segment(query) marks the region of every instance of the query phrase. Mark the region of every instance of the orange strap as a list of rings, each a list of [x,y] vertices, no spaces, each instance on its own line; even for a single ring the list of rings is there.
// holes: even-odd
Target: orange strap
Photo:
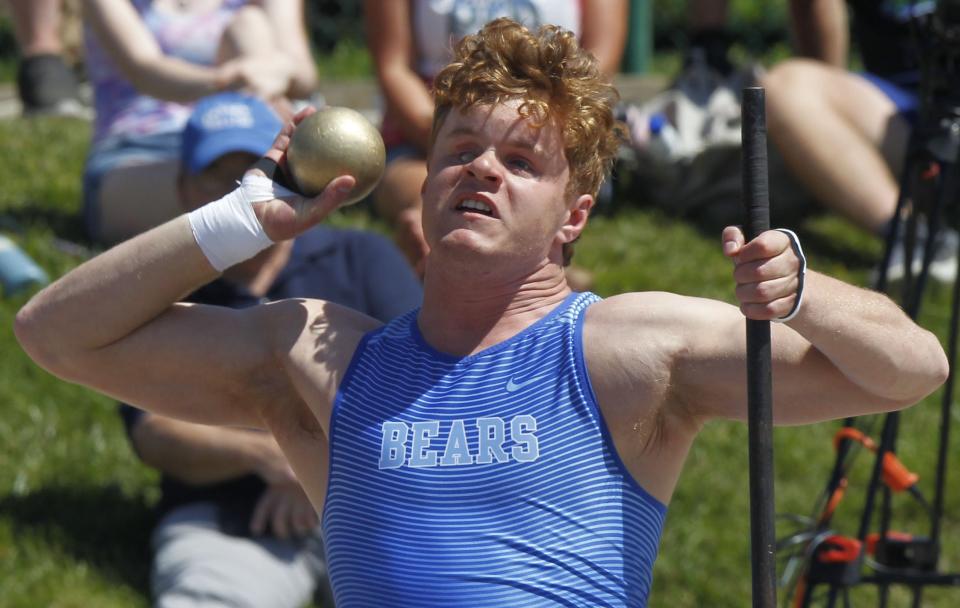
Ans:
[[[914,486],[919,481],[919,476],[906,468],[894,453],[888,451],[883,454],[882,473],[883,482],[894,492],[901,492]],[[841,427],[834,436],[834,448],[838,449],[841,441],[845,439],[858,442],[875,454],[878,448],[872,439],[853,427]]]
[[[854,561],[859,557],[862,547],[862,543],[858,539],[837,535],[833,535],[826,538],[823,542],[823,546],[829,547],[824,550],[818,550],[816,556],[819,561],[825,563],[845,563]]]

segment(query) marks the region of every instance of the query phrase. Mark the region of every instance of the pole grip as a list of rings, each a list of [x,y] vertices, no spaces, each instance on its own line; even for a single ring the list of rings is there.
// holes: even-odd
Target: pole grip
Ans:
[[[776,608],[776,587],[772,420],[772,391],[770,322],[747,319],[746,324],[747,348],[747,377],[751,534],[751,553],[753,604],[754,608]],[[748,242],[770,227],[765,105],[764,88],[751,87],[743,90],[742,113],[742,162],[743,196],[746,214],[744,231]]]

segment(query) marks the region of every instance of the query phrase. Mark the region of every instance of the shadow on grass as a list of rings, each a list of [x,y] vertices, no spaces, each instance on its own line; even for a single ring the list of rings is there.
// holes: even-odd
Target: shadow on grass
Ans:
[[[821,220],[827,215],[823,212],[813,211],[773,220],[773,228],[789,228],[796,232],[808,257],[818,257],[839,262],[854,270],[871,269],[879,262],[879,242],[873,247],[865,246],[859,229],[828,222],[825,230]],[[714,209],[698,209],[696,213],[679,214],[655,205],[634,205],[634,208],[656,210],[663,213],[669,220],[687,223],[706,239],[715,241],[719,244],[722,231],[727,225],[742,225],[745,220],[744,213],[736,203],[729,202]],[[620,207],[606,210],[601,215],[613,218],[628,205],[621,205]]]
[[[138,589],[147,590],[149,571],[149,537],[154,521],[153,510],[141,499],[125,496],[116,486],[75,488],[67,487],[47,487],[20,497],[7,496],[0,499],[0,516],[11,518],[17,536],[39,537],[79,560],[89,564],[98,569],[104,576]]]
[[[829,234],[811,227],[807,224],[801,224],[796,231],[806,251],[825,258],[842,262],[851,269],[873,269],[880,261],[877,251],[860,246],[849,239],[838,239]]]
[[[609,204],[597,206],[600,214],[613,217],[622,209],[633,208],[658,210],[671,220],[688,223],[707,239],[719,242],[721,231],[727,225],[742,225],[746,220],[739,179],[741,168],[739,156],[719,151],[713,161],[701,165],[698,172],[659,175],[644,169],[637,159],[621,161],[615,169],[612,182],[613,196]],[[852,270],[872,269],[879,260],[882,245],[880,241],[817,203],[796,180],[790,178],[781,161],[776,162],[771,158],[769,173],[770,220],[773,228],[790,228],[798,234],[808,255],[842,263]],[[695,186],[683,186],[683,180],[690,180]],[[680,199],[669,198],[675,191]]]
[[[88,240],[82,217],[74,212],[37,205],[29,205],[5,210],[0,218],[0,228],[19,232],[29,227],[41,226],[49,229],[56,237],[70,241],[86,244]]]

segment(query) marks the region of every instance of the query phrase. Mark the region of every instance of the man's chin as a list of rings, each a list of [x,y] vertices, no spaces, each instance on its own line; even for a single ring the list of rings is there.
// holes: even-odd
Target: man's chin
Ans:
[[[431,247],[431,252],[435,252],[441,257],[448,260],[461,259],[477,263],[481,260],[490,260],[491,263],[496,260],[508,259],[507,247],[493,238],[469,229],[455,229],[446,234]]]

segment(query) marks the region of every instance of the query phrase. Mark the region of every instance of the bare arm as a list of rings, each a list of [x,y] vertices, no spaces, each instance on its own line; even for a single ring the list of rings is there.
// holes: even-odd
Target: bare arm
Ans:
[[[409,2],[400,0],[385,2],[374,0],[365,0],[364,12],[368,41],[382,91],[389,108],[408,139],[425,150],[429,139],[433,113],[433,100],[427,87],[414,69],[414,45]]]
[[[318,81],[315,63],[311,51],[305,23],[303,0],[263,0],[263,7],[274,30],[276,44],[281,52],[286,55],[291,66],[291,74],[288,95],[295,98],[307,98],[315,91]]]
[[[119,69],[137,90],[151,96],[174,101],[190,101],[223,90],[228,86],[229,78],[226,68],[219,66],[201,66],[164,55],[156,40],[144,24],[131,3],[121,0],[87,0],[84,4],[84,18],[91,26],[101,44]]]
[[[589,0],[583,3],[583,30],[581,36],[581,45],[597,58],[601,71],[609,76],[616,74],[619,70],[627,37],[628,7],[626,0]]]
[[[656,420],[689,439],[704,421],[713,418],[746,419],[745,314],[751,318],[768,319],[783,316],[791,308],[795,291],[796,259],[784,235],[770,231],[743,248],[741,232],[738,241],[729,248],[728,255],[740,256],[735,272],[742,309],[720,302],[665,293],[628,294],[610,298],[591,308],[585,332],[593,382],[602,401],[613,404],[634,403],[635,407],[622,411],[623,421]],[[937,388],[945,379],[948,364],[936,336],[916,325],[887,297],[810,271],[800,314],[787,324],[772,324],[774,413],[777,424],[800,424],[890,410],[913,404]]]
[[[883,295],[812,272],[807,277],[804,302],[798,315],[788,324],[772,324],[775,421],[781,424],[803,423],[886,411],[912,405],[937,388],[944,380],[948,371],[945,355],[936,337],[910,320],[899,307]],[[796,291],[796,257],[783,233],[767,232],[745,246],[739,229],[728,228],[724,233],[724,253],[737,261],[734,271],[740,310],[718,303],[694,300],[677,306],[689,320],[683,327],[685,345],[676,361],[676,400],[695,418],[723,417],[743,419],[745,415],[744,327],[741,315],[760,320],[781,317],[792,307]]]
[[[283,53],[266,54],[238,57],[213,66],[199,65],[165,54],[130,2],[123,0],[86,0],[84,4],[84,19],[90,24],[100,43],[122,73],[136,89],[144,94],[166,100],[188,102],[223,90],[241,89],[268,99],[287,93],[291,73],[302,75],[307,66],[294,66],[294,57],[288,57]],[[285,20],[275,27],[289,27]],[[291,40],[297,40],[294,32]]]
[[[281,538],[308,534],[318,523],[317,514],[297,480],[279,445],[269,434],[257,431],[209,426],[184,422],[162,416],[146,415],[132,428],[131,439],[138,454],[145,463],[182,482],[193,485],[205,485],[226,481],[254,473],[267,483],[267,489],[259,498],[250,523],[251,531],[256,534],[264,533],[268,527]]]
[[[182,216],[110,250],[75,269],[39,293],[18,312],[15,324],[16,335],[30,356],[56,376],[85,385],[148,410],[196,422],[257,426],[263,424],[262,412],[267,407],[296,399],[285,363],[290,348],[309,321],[307,309],[295,302],[268,305],[239,311],[214,307],[174,304],[178,299],[217,276],[194,238],[187,218]],[[317,199],[270,200],[253,206],[268,236],[274,240],[290,239],[318,222],[341,203],[354,178],[340,176]],[[288,124],[267,156],[280,162],[294,126]]]
[[[584,327],[584,351],[593,388],[614,441],[629,470],[646,489],[665,503],[670,500],[688,451],[703,424],[711,418],[747,419],[745,315],[757,319],[781,318],[792,308],[797,288],[798,261],[785,234],[768,231],[744,247],[740,230],[728,228],[724,233],[726,255],[737,259],[735,275],[741,309],[718,301],[657,292],[626,294],[605,299],[588,309]],[[788,325],[772,324],[774,421],[779,424],[807,423],[896,409],[916,402],[945,381],[947,361],[936,337],[914,324],[895,304],[883,295],[848,285],[822,275],[809,272],[802,310]]]
[[[848,60],[849,44],[849,34],[847,9],[844,0],[790,0],[791,30],[798,55],[820,60],[839,68],[845,68]]]
[[[237,428],[211,426],[185,422],[160,415],[146,414],[133,427],[131,437],[134,448],[144,463],[188,484],[197,485],[217,483],[250,474],[256,474],[268,481],[286,478],[293,481],[293,473],[275,440],[268,434],[260,431]]]

